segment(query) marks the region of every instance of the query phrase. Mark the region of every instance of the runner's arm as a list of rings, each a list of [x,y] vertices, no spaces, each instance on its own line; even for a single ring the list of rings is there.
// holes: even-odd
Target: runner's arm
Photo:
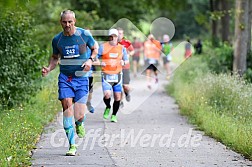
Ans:
[[[54,69],[55,69],[56,65],[58,64],[59,58],[59,54],[52,54],[51,58],[50,59],[48,67],[43,67],[42,70],[42,76],[46,76],[48,73]]]
[[[91,52],[91,54],[89,59],[84,63],[83,63],[82,67],[84,67],[84,71],[89,71],[93,63],[93,60],[90,59],[96,59],[96,58],[98,51],[98,44],[95,40],[94,42],[94,44],[91,48],[90,46]]]
[[[133,56],[135,52],[134,49],[133,45],[131,44],[127,49],[129,56]]]
[[[98,50],[99,46],[97,42],[95,41],[94,45],[92,45],[94,46],[90,48],[92,53],[91,56],[93,59],[96,59],[98,52]]]
[[[125,48],[123,46],[123,55],[122,60],[124,63],[123,62],[124,65],[129,64],[129,57]]]
[[[97,65],[95,66],[100,65],[100,62],[98,58],[99,49],[99,45],[95,40],[95,47],[94,45],[95,49],[95,53],[93,53],[93,51],[91,56],[94,60],[95,61],[91,64],[93,65]]]

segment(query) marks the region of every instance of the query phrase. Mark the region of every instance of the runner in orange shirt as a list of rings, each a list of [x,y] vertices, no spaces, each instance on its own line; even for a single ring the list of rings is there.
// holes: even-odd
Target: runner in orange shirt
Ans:
[[[151,88],[151,74],[153,70],[155,77],[155,82],[158,83],[158,72],[157,67],[159,63],[159,60],[161,55],[161,51],[162,47],[160,42],[154,39],[154,37],[151,33],[148,37],[147,41],[144,44],[144,48],[145,62],[147,66],[146,72],[147,78],[147,85],[150,90]]]
[[[129,62],[126,50],[122,45],[118,44],[118,33],[117,29],[110,29],[109,31],[110,41],[103,44],[99,47],[98,54],[98,58],[101,58],[102,74],[102,85],[104,96],[103,100],[106,106],[103,116],[105,120],[109,117],[111,106],[110,104],[112,92],[113,89],[114,100],[113,107],[113,112],[111,118],[111,122],[117,122],[117,119],[116,115],[119,109],[121,99],[122,89],[122,79],[123,75],[122,71],[122,67],[129,63]]]

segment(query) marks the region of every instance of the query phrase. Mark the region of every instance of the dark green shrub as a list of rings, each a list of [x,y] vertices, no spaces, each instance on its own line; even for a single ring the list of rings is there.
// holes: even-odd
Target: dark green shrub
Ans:
[[[38,90],[40,84],[36,84],[40,75],[41,66],[40,65],[41,60],[48,55],[45,51],[40,50],[37,45],[33,44],[36,37],[32,35],[32,18],[25,12],[7,12],[6,14],[1,16],[0,33],[0,86],[0,92],[1,104],[2,108],[9,108],[20,104],[26,100]]]
[[[244,78],[250,82],[252,82],[252,52],[250,52],[249,54],[248,52],[247,59],[247,69],[244,75]]]
[[[221,73],[227,73],[231,71],[232,70],[233,58],[233,47],[225,43],[223,43],[218,47],[213,48],[213,46],[208,46],[207,43],[205,47],[204,45],[205,52],[204,50],[204,55],[207,59],[208,61],[208,65],[211,71],[212,71],[218,74]]]

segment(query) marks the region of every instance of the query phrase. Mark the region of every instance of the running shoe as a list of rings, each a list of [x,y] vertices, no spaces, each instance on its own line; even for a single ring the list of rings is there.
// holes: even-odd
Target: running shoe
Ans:
[[[94,113],[94,108],[89,101],[88,103],[87,101],[87,106],[88,110],[90,113]]]
[[[111,118],[111,122],[115,122],[116,124],[117,121],[117,119],[116,115],[112,115]]]
[[[76,145],[72,144],[74,145],[70,145],[69,151],[66,153],[66,156],[75,156],[77,151],[77,149]]]
[[[124,106],[124,105],[123,101],[120,101],[120,108],[123,108]]]
[[[76,132],[79,138],[83,138],[85,135],[85,129],[83,123],[79,124],[81,125],[76,125]]]
[[[147,85],[148,89],[152,90],[151,89],[151,85]]]
[[[103,117],[104,119],[108,119],[110,111],[110,108],[106,108],[104,112]]]
[[[128,93],[126,96],[126,101],[130,102],[131,98],[130,94]]]

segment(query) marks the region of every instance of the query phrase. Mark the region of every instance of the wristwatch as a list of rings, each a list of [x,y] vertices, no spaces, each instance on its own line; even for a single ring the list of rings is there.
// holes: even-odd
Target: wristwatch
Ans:
[[[93,63],[95,60],[95,59],[91,57],[89,58]]]

